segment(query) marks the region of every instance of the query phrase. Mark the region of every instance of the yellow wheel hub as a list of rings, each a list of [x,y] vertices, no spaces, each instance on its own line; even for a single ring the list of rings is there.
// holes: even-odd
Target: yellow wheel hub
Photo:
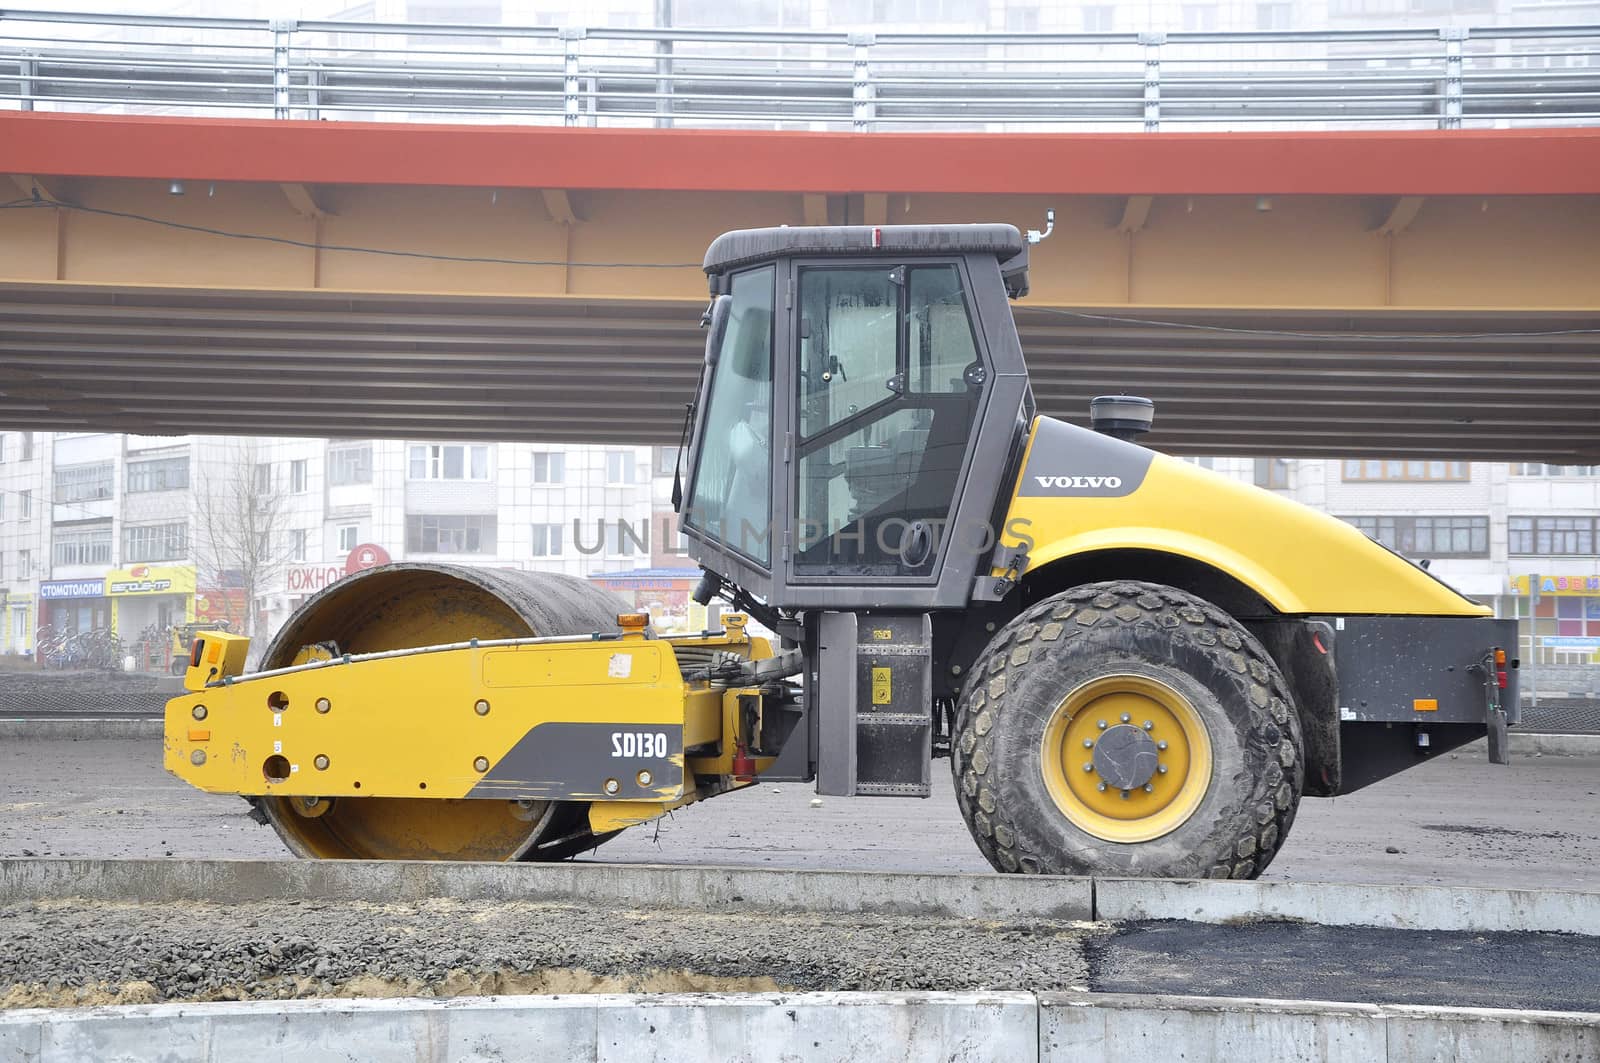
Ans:
[[[1071,823],[1099,839],[1122,843],[1146,842],[1174,831],[1194,813],[1209,787],[1212,768],[1211,741],[1203,721],[1188,699],[1168,685],[1144,675],[1106,675],[1084,684],[1065,696],[1048,721],[1043,735],[1041,761],[1044,780],[1051,797]]]

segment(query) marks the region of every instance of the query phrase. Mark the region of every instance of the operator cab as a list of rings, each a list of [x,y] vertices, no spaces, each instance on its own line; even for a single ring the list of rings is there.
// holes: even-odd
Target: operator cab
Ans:
[[[717,575],[773,606],[786,608],[860,603],[867,587],[876,606],[923,608],[963,606],[995,545],[990,524],[1011,452],[1033,409],[1008,299],[1027,291],[1027,243],[1008,224],[775,228],[729,232],[712,244],[704,260],[713,299],[682,513],[691,556]]]

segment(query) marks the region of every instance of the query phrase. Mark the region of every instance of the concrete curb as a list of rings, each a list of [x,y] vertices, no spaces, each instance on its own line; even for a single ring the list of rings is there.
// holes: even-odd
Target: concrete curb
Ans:
[[[989,874],[915,874],[610,864],[506,864],[427,862],[303,861],[76,860],[25,858],[0,860],[0,903],[71,897],[114,902],[315,900],[380,903],[444,897],[706,910],[737,904],[741,909],[1008,919],[1133,921],[1166,919],[1218,923],[1266,919],[1415,930],[1534,931],[1600,936],[1600,893],[1463,887],[1209,880],[1085,879]]]
[[[1177,920],[1217,923],[1252,920],[1294,920],[1326,925],[1357,925],[1412,930],[1520,931],[1563,932],[1591,936],[1600,935],[1600,893],[1442,886],[1360,885],[1317,883],[1197,880],[1097,879],[1095,883],[1095,917],[1104,921]]]
[[[233,903],[280,899],[384,903],[441,897],[714,910],[737,904],[740,909],[935,916],[963,918],[1082,920],[1092,919],[1093,885],[1089,879],[1007,876],[992,874],[912,874],[607,864],[510,864],[394,861],[287,860],[264,861],[71,860],[41,859],[0,859],[0,903],[62,897],[154,903],[181,900]]]
[[[998,993],[782,993],[738,995],[618,995],[428,999],[275,1001],[24,1010],[0,1013],[0,1060],[45,1063],[98,1059],[249,1063],[293,1059],[300,1063],[350,1059],[353,1044],[369,1062],[478,1059],[634,1061],[693,1059],[899,1060],[1092,1063],[1177,1056],[1199,1059],[1408,1063],[1459,1058],[1494,1060],[1592,1059],[1600,1050],[1600,1014],[1123,995]]]
[[[1510,737],[1510,747],[1512,755],[1588,756],[1600,755],[1600,734],[1551,734],[1527,732],[1511,732]]]
[[[138,718],[53,717],[51,718],[0,718],[0,739],[20,740],[43,739],[160,739],[163,731],[163,721],[160,717]]]
[[[1099,994],[1042,994],[1039,999],[1039,1060],[1066,1063],[1179,1057],[1268,1063],[1432,1063],[1442,1060],[1592,1060],[1600,1056],[1600,1014],[1274,1000]]]

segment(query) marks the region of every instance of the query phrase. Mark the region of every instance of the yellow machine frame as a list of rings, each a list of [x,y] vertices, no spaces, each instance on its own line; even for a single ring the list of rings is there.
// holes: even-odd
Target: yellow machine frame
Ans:
[[[745,634],[743,615],[733,614],[722,632],[667,638],[649,637],[640,625],[613,637],[513,639],[346,657],[326,656],[284,669],[242,676],[249,639],[220,631],[197,636],[183,694],[165,708],[164,764],[167,770],[200,789],[214,793],[301,798],[313,815],[316,801],[342,797],[422,797],[591,802],[590,826],[598,832],[643,822],[699,798],[747,784],[775,758],[758,756],[736,765],[742,747],[753,748],[760,726],[741,707],[761,705],[760,688],[725,687],[683,678],[676,649],[690,647],[732,652],[751,660],[773,656],[769,641]],[[541,744],[560,725],[589,725],[599,747],[570,750],[557,777],[525,778],[504,771],[518,745],[542,727]],[[396,705],[427,705],[428,712],[394,712]]]

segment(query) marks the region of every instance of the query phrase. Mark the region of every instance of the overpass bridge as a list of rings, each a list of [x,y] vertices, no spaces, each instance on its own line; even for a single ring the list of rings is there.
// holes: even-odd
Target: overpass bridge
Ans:
[[[285,94],[229,94],[216,84],[147,85],[159,56],[76,43],[74,61],[101,59],[101,87],[6,77],[4,56],[19,43],[0,39],[0,84],[18,84],[18,111],[0,112],[0,167],[14,194],[0,212],[0,418],[16,428],[673,443],[698,368],[704,287],[698,257],[717,232],[749,225],[999,220],[1034,227],[1054,207],[1057,233],[1034,251],[1032,295],[1014,306],[1043,410],[1080,419],[1091,395],[1125,389],[1157,399],[1155,445],[1178,453],[1500,458],[1590,464],[1600,452],[1600,129],[1542,121],[1538,94],[1560,100],[1564,124],[1594,117],[1581,78],[1522,79],[1517,128],[1475,128],[1492,109],[1453,108],[1448,84],[1403,115],[1336,114],[1326,93],[1289,128],[1241,132],[1147,132],[1149,111],[1118,111],[1134,132],[1048,132],[1040,114],[1095,129],[1109,117],[1057,92],[1053,112],[1031,101],[1004,112],[952,111],[947,132],[856,132],[854,105],[833,118],[780,107],[766,129],[722,128],[691,100],[689,40],[644,35],[673,98],[650,97],[652,126],[597,108],[509,115],[502,93],[468,117],[496,123],[314,121],[292,75]],[[216,110],[270,108],[275,120],[92,112],[186,108],[203,98]],[[409,119],[442,117],[412,96],[395,104]],[[868,129],[916,130],[928,122],[884,122],[873,110]],[[1450,72],[1449,40],[1438,38],[1440,71]],[[1161,41],[1167,56],[1206,43]],[[984,69],[1029,69],[1001,56]]]

